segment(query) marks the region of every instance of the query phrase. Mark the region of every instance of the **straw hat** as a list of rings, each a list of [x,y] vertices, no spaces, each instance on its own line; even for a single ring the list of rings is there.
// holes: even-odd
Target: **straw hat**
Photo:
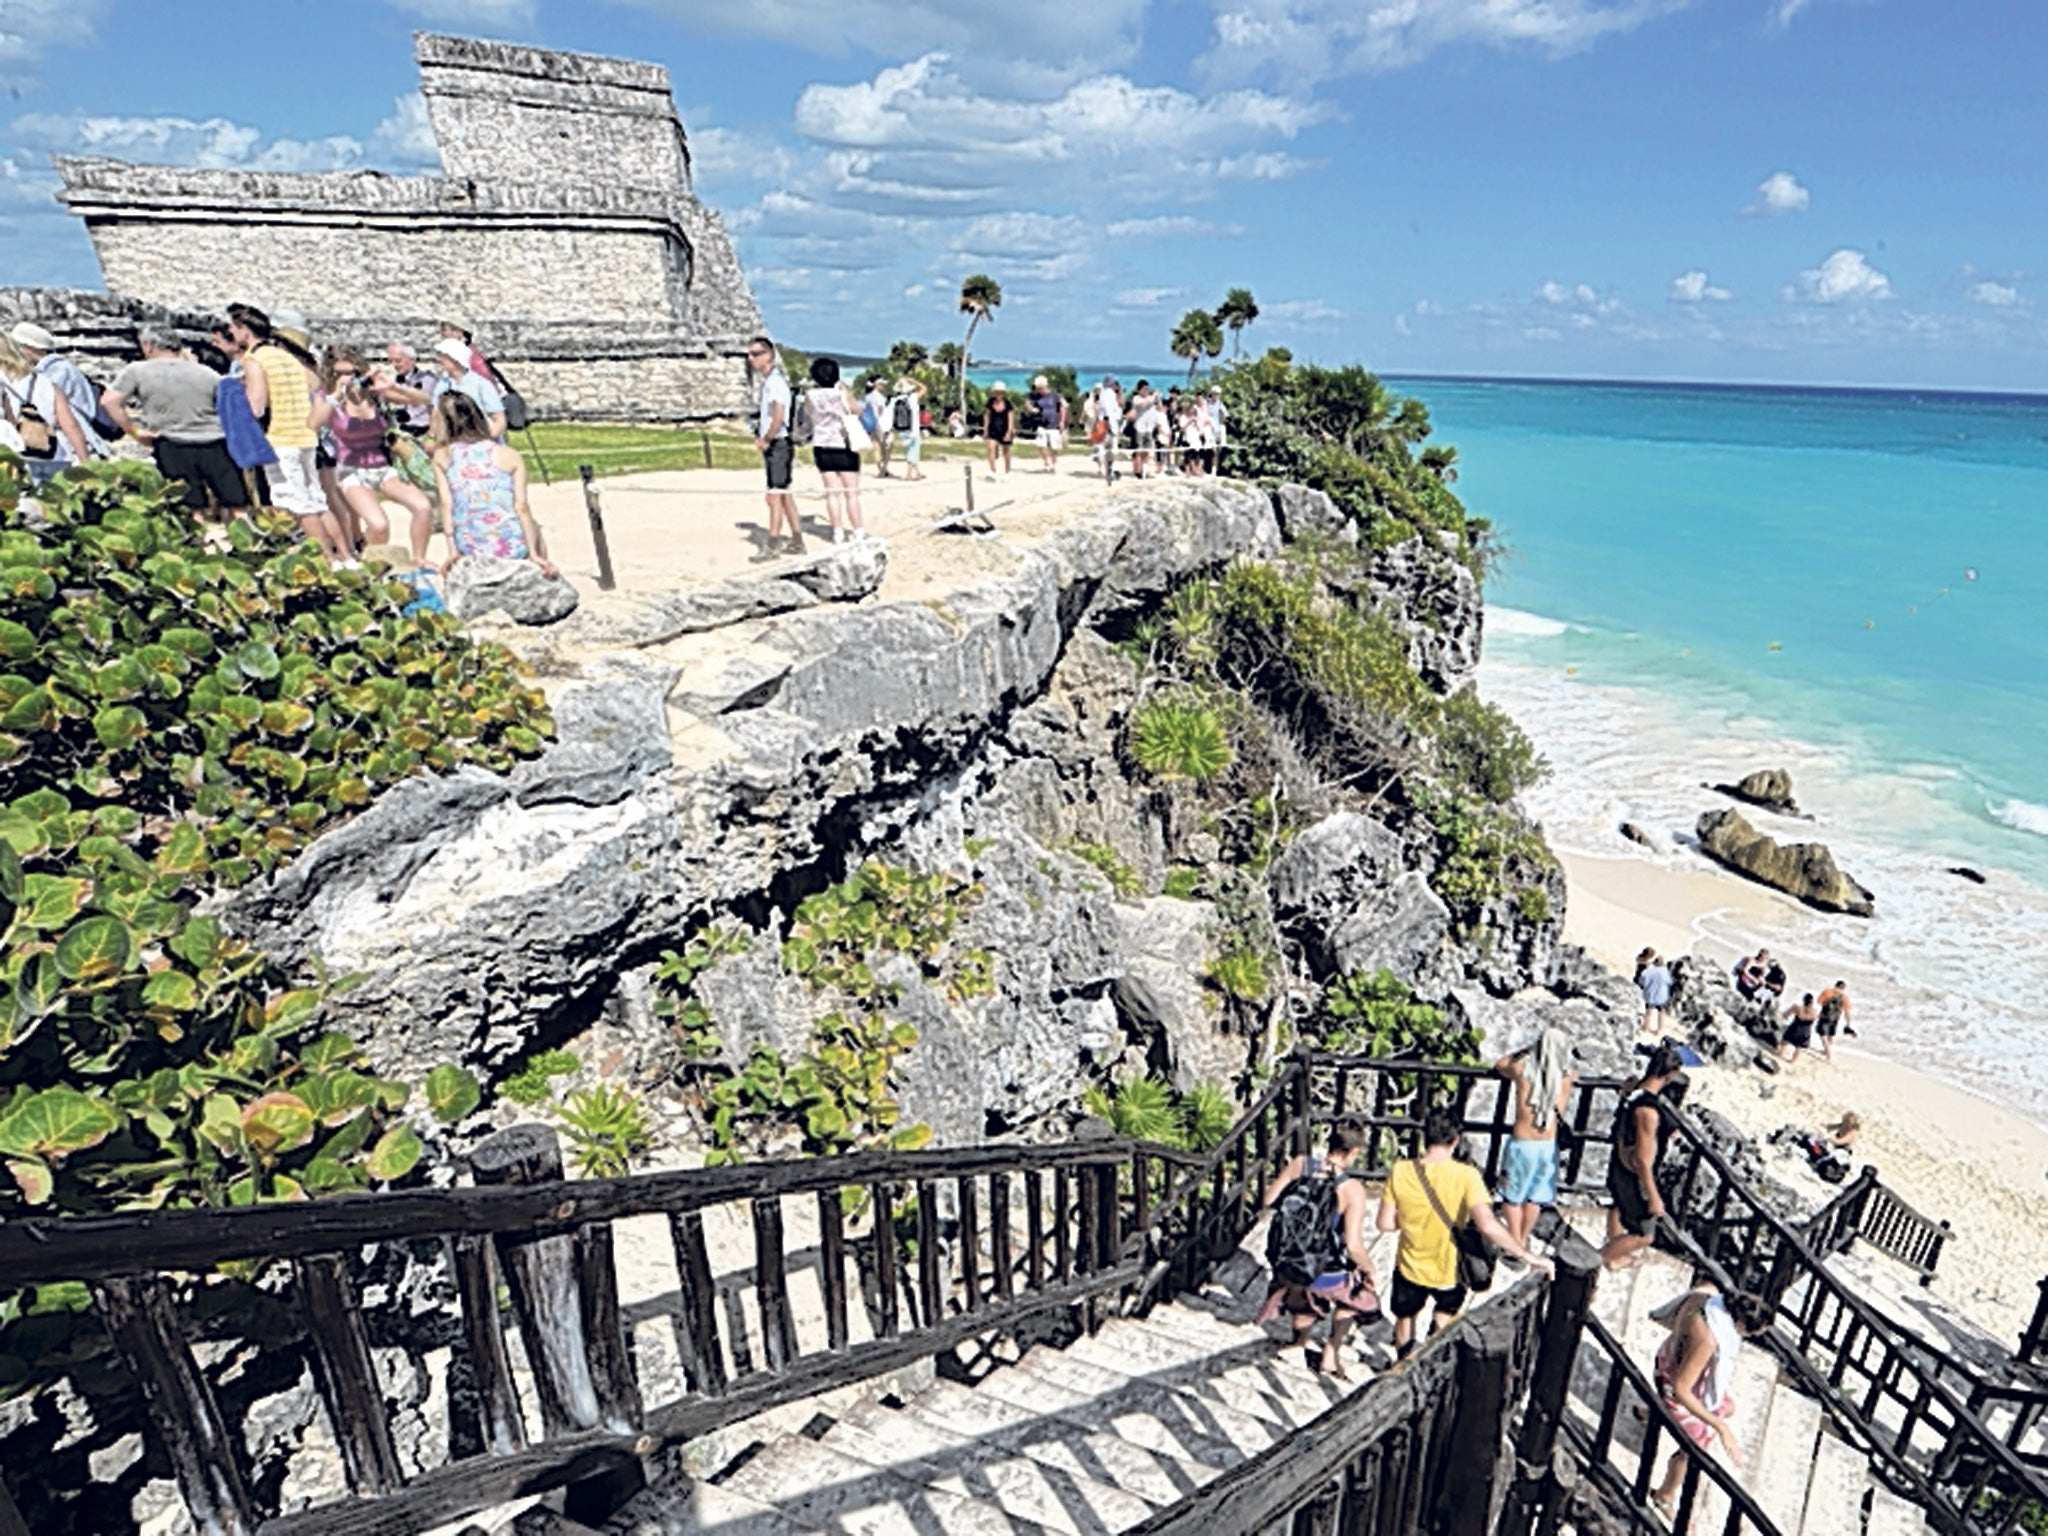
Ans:
[[[270,317],[273,331],[283,335],[303,348],[311,346],[311,336],[309,326],[305,316],[296,310],[280,310],[272,313]]]
[[[45,328],[32,322],[24,320],[16,324],[9,333],[10,338],[16,345],[24,348],[48,353],[58,350],[58,344],[54,336]]]
[[[1001,380],[997,380],[990,387],[991,393],[1007,393],[1007,386],[1005,382]]]

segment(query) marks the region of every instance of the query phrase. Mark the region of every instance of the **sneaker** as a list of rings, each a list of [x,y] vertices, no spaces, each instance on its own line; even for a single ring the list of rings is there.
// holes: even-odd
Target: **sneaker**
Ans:
[[[786,553],[791,556],[800,557],[807,555],[808,551],[803,539],[800,535],[790,539],[787,543]]]
[[[835,526],[832,530],[832,544],[839,545],[844,543],[846,530],[843,528]]]

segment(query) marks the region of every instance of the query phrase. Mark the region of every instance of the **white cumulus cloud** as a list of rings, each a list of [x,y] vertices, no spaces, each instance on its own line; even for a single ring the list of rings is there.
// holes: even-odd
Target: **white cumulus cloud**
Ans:
[[[1810,204],[1810,191],[1789,171],[1776,171],[1769,176],[1757,187],[1756,200],[1742,211],[1749,215],[1777,216],[1808,211]]]
[[[492,30],[522,30],[532,25],[536,12],[536,0],[386,0],[392,7],[425,22],[435,25]]]
[[[1215,0],[1214,41],[1202,64],[1213,77],[1239,79],[1267,75],[1300,87],[1341,74],[1394,69],[1411,65],[1439,50],[1460,45],[1531,49],[1555,57],[1581,51],[1608,35],[1631,30],[1653,17],[1677,9],[1684,0]]]
[[[1976,303],[1995,308],[2016,308],[2023,302],[2021,295],[2016,287],[1994,281],[1986,280],[1973,284],[1968,290],[1968,297]]]
[[[1795,284],[1785,290],[1786,298],[1820,304],[1860,303],[1889,299],[1894,295],[1888,275],[1871,266],[1862,252],[1847,247],[1831,252],[1817,267],[1801,270]]]
[[[13,120],[9,132],[18,143],[47,152],[216,169],[261,170],[304,173],[354,169],[373,164],[409,169],[434,165],[438,160],[422,97],[415,93],[395,99],[392,112],[375,126],[366,140],[345,133],[312,140],[266,137],[260,129],[222,117],[195,119],[174,115],[28,114]]]
[[[1694,304],[1705,302],[1725,302],[1733,297],[1727,288],[1712,284],[1706,271],[1694,268],[1670,280],[1669,297],[1672,302]]]
[[[110,8],[109,0],[0,0],[0,82],[19,85],[33,80],[44,54],[54,47],[88,45],[95,41],[95,26]]]

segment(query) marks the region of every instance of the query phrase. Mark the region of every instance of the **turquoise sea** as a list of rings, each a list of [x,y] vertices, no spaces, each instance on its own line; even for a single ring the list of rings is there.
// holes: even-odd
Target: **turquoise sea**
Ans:
[[[1788,766],[1813,823],[1770,821],[1779,838],[1821,837],[1878,897],[1879,919],[1788,917],[1772,941],[1872,976],[1914,1020],[1910,1030],[1871,1031],[1873,1048],[1990,1092],[2040,1118],[2048,1090],[2040,1021],[2048,1006],[2048,487],[2048,397],[1408,378],[1391,382],[1428,401],[1439,439],[1459,447],[1459,494],[1500,528],[1509,556],[1490,581],[1484,688],[1525,722],[1557,770],[1529,799],[1554,842],[1620,857],[1619,821],[1652,827],[1669,862],[1698,861],[1683,843],[1700,811],[1721,802],[1698,786],[1764,766]],[[1740,949],[1757,935],[1702,931],[1711,948]],[[1948,872],[1959,863],[1989,876],[1980,887]]]

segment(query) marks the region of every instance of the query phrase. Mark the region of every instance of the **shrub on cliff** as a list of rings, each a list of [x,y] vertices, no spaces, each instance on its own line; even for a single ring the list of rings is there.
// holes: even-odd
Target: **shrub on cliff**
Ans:
[[[75,1209],[287,1198],[402,1176],[420,1157],[418,1138],[395,1118],[410,1089],[369,1075],[347,1036],[314,1034],[322,991],[298,984],[198,908],[207,896],[269,870],[402,777],[467,762],[500,769],[540,749],[552,722],[505,649],[466,641],[444,615],[402,613],[410,590],[361,571],[330,571],[318,550],[281,527],[238,522],[205,531],[168,500],[154,471],[129,463],[66,472],[31,498],[20,460],[0,458],[0,915],[0,1160],[0,1210],[23,1203]],[[430,1100],[449,1115],[475,1100],[465,1075],[451,1067],[429,1084]]]
[[[1454,782],[1496,805],[1506,804],[1522,791],[1539,783],[1548,774],[1548,764],[1514,720],[1502,710],[1481,700],[1470,685],[1444,700],[1436,744],[1439,769]]]

